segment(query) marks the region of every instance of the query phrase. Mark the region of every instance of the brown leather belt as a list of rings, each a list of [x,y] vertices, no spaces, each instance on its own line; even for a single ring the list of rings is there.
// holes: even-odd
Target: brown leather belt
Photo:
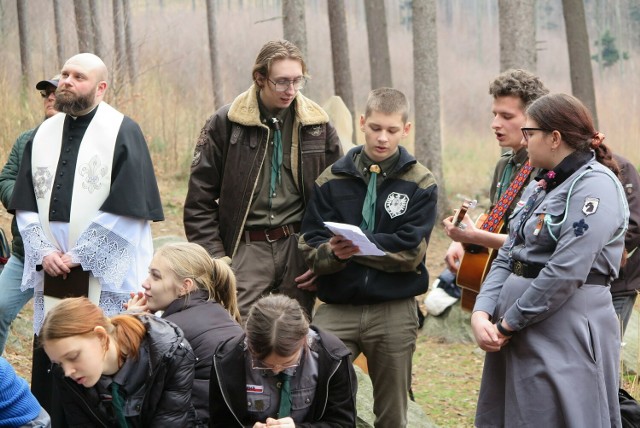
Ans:
[[[275,242],[292,235],[300,231],[300,223],[298,222],[270,229],[254,230],[245,230],[244,234],[246,242],[255,241],[265,241],[271,243]]]
[[[545,265],[533,264],[529,264],[514,260],[512,263],[511,269],[514,274],[526,278],[536,278]],[[608,276],[598,273],[590,272],[587,277],[584,284],[589,284],[607,286],[610,284],[610,280]]]

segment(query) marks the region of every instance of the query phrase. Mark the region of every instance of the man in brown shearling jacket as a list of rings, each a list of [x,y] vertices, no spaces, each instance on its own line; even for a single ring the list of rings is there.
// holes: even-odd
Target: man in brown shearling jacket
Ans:
[[[188,239],[205,247],[214,258],[229,258],[237,278],[238,302],[241,314],[245,318],[252,304],[262,296],[274,292],[282,293],[298,300],[310,317],[315,299],[314,276],[307,267],[297,247],[297,238],[301,222],[317,176],[342,155],[338,136],[323,109],[300,93],[306,82],[306,66],[298,47],[285,40],[267,42],[258,54],[252,71],[253,85],[230,104],[223,107],[206,121],[195,148],[184,211],[185,232]]]

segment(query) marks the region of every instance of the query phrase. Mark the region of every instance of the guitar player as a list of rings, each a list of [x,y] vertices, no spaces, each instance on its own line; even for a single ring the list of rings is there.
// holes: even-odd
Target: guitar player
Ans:
[[[447,235],[453,240],[446,253],[445,260],[449,269],[458,274],[458,286],[465,266],[463,259],[464,253],[473,254],[480,252],[491,254],[487,249],[500,249],[507,236],[499,232],[507,226],[509,216],[519,199],[521,192],[537,173],[527,165],[528,153],[521,143],[523,135],[520,128],[525,125],[525,110],[533,101],[549,92],[540,79],[528,71],[517,69],[511,69],[500,74],[489,86],[489,94],[493,96],[492,110],[494,117],[491,126],[500,147],[508,150],[501,156],[496,165],[490,191],[491,208],[488,213],[491,223],[485,222],[477,227],[467,214],[457,226],[453,216],[444,219],[443,224]],[[468,289],[463,286],[463,309],[471,310],[481,283],[489,267],[471,272],[474,285]]]

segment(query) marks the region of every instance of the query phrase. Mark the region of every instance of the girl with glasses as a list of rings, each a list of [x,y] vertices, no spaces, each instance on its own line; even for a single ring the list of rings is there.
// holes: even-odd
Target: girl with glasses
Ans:
[[[609,288],[611,281],[618,276],[624,249],[624,238],[629,216],[625,195],[617,176],[618,167],[609,148],[603,142],[605,136],[596,131],[590,113],[578,99],[563,93],[542,96],[529,106],[523,134],[531,165],[542,169],[541,175],[527,187],[509,223],[510,233],[493,264],[476,301],[471,321],[476,341],[486,354],[475,422],[475,426],[616,427],[621,425],[618,401],[618,377],[620,342],[619,328]]]
[[[211,426],[216,427],[252,426],[258,428],[273,426],[284,427],[305,426],[329,426],[354,427],[356,422],[355,400],[357,384],[353,367],[349,359],[349,351],[341,341],[334,336],[309,325],[304,313],[297,301],[282,295],[269,295],[258,300],[250,311],[246,321],[245,334],[222,344],[215,353],[211,377],[210,398]]]

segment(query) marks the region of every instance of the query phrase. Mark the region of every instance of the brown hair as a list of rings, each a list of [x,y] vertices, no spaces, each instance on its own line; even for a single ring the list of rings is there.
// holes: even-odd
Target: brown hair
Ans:
[[[99,326],[104,328],[111,339],[115,340],[120,366],[128,356],[137,359],[140,345],[146,333],[146,329],[143,323],[134,315],[117,315],[111,318],[106,317],[101,309],[85,297],[63,299],[60,303],[48,312],[39,335],[39,341],[41,345],[50,340],[62,339],[74,336],[95,335],[95,327]]]
[[[254,304],[249,313],[245,328],[248,346],[253,356],[258,359],[263,359],[273,353],[284,358],[293,355],[302,345],[309,329],[309,325],[304,313],[297,301],[283,295],[274,294],[263,297]]]
[[[365,111],[365,119],[369,117],[374,111],[388,115],[397,113],[401,114],[403,123],[407,122],[410,110],[410,105],[405,95],[400,91],[392,88],[382,87],[371,91],[368,96]]]
[[[208,293],[208,299],[220,303],[239,324],[241,319],[237,304],[236,281],[235,276],[230,266],[222,260],[212,259],[206,250],[201,246],[194,243],[183,242],[164,245],[156,251],[156,255],[164,258],[176,278],[181,281],[188,278],[193,280],[198,289]]]
[[[521,69],[509,69],[496,77],[489,85],[489,94],[495,98],[507,96],[513,96],[517,97],[521,100],[523,109],[527,108],[535,100],[549,93],[549,91],[538,77],[528,71]]]
[[[280,60],[289,59],[301,62],[303,75],[307,77],[307,68],[301,52],[297,46],[291,42],[286,40],[277,40],[275,41],[270,41],[264,44],[257,56],[252,71],[252,80],[256,80],[256,73],[257,73],[266,78],[269,76],[273,62]]]
[[[558,131],[567,145],[577,151],[587,152],[594,149],[597,160],[618,175],[620,170],[612,156],[612,152],[609,147],[602,143],[603,136],[595,130],[593,120],[590,112],[579,99],[567,94],[558,93],[546,95],[533,102],[527,110],[527,116],[534,120],[540,128],[551,131]]]

